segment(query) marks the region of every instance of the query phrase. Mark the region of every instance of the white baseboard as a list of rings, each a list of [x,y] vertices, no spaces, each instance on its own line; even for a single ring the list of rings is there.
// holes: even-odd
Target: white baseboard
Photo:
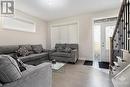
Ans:
[[[93,61],[93,59],[88,59],[84,57],[80,57],[79,60],[88,60]]]
[[[86,60],[86,58],[79,58],[79,60]]]

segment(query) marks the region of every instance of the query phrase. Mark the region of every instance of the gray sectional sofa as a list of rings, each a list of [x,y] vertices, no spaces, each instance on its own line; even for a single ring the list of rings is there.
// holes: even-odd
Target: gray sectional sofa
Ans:
[[[20,73],[18,75],[22,76],[20,77],[16,80],[10,81],[12,82],[3,83],[1,78],[0,83],[0,87],[52,87],[52,71],[51,64],[49,63],[42,63],[46,60],[55,59],[56,61],[65,62],[71,62],[75,63],[78,59],[79,58],[78,49],[78,44],[56,44],[55,49],[53,50],[48,51],[44,50],[41,53],[42,46],[40,45],[16,45],[4,46],[0,46],[0,55],[4,55],[5,56],[10,55],[7,57],[3,58],[1,56],[1,62],[0,61],[1,67],[2,69],[1,69],[0,77],[1,75],[3,79],[3,75],[5,75],[4,80],[6,76],[8,78],[7,81],[9,80],[8,76],[11,77],[17,77],[15,72],[16,70]],[[14,56],[14,55],[18,55],[18,57],[17,58],[23,61],[26,64],[23,64],[26,69],[26,70],[20,72],[20,66],[18,70],[18,65],[17,64],[12,62],[12,60],[9,60],[15,58]],[[20,48],[23,48],[21,47],[26,48],[25,51],[28,50],[27,53],[29,52],[29,55],[24,56],[20,56],[17,54]],[[7,58],[6,62],[5,62],[2,62],[3,59],[5,61],[5,58]],[[3,66],[3,65],[9,67],[3,68]],[[36,50],[39,53],[35,53]],[[37,65],[38,66],[33,66],[33,65]],[[9,56],[11,58],[9,59]],[[4,71],[5,71],[4,73],[2,72]],[[12,67],[14,68],[9,68]],[[11,76],[14,75],[16,76]],[[1,64],[3,63],[5,64]],[[16,67],[17,69],[15,69]],[[36,48],[37,47],[39,48]],[[26,52],[25,53],[26,55]],[[7,61],[8,59],[8,62]],[[5,74],[6,73],[8,74]]]
[[[78,61],[79,55],[79,49],[78,44],[56,44],[55,49],[50,50],[49,55],[51,60],[52,58],[52,60],[55,59],[56,61],[63,62],[69,62],[76,63],[77,59]]]
[[[0,46],[0,55],[2,55],[3,54],[12,56],[12,55],[16,54],[16,52],[21,46],[26,47],[29,52],[30,52],[32,53],[26,56],[19,56],[18,58],[24,62],[24,63],[34,65],[41,64],[39,63],[49,59],[48,56],[48,52],[46,51],[39,53],[37,53],[33,52],[33,51],[32,47],[36,45],[10,45],[8,46]]]
[[[25,66],[27,67],[27,70],[22,72],[22,77],[19,79],[15,81],[8,83],[2,84],[0,81],[0,87],[52,87],[52,73],[51,64],[47,63],[43,63],[37,66],[33,66],[29,65]]]
[[[43,63],[44,61],[49,59],[48,57],[48,53],[44,48],[43,51],[41,51],[39,50],[42,50],[42,45],[11,45],[7,46],[0,46],[0,64],[1,71],[0,72],[0,87],[52,87],[52,71],[51,64],[49,63]],[[22,63],[23,65],[26,69],[24,71],[18,70],[21,69],[19,65],[18,67],[18,61],[16,64],[16,61],[14,62],[15,57],[23,61],[25,63]],[[18,51],[21,51],[20,48],[26,48],[25,52],[29,53],[25,56],[20,56],[18,55]],[[3,57],[3,56],[7,56],[8,57]],[[37,65],[38,66],[33,66],[33,65]],[[25,49],[21,50],[24,51],[24,50]],[[37,53],[35,52],[36,50],[37,52]],[[29,51],[26,51],[27,50]]]

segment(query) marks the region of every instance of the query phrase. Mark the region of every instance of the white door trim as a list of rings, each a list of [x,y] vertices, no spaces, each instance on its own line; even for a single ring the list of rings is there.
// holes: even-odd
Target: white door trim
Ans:
[[[96,18],[92,18],[92,52],[93,62],[95,60],[94,55],[94,21],[99,19],[103,19],[108,18],[115,17],[117,16],[108,16],[110,17],[106,16],[108,17],[102,17]]]

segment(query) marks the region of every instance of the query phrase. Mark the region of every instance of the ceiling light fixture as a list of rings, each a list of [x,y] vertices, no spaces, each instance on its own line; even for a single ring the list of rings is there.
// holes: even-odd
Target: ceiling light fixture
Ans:
[[[45,5],[45,6],[53,8],[54,7],[60,7],[64,6],[66,0],[41,0],[42,4],[42,6]]]

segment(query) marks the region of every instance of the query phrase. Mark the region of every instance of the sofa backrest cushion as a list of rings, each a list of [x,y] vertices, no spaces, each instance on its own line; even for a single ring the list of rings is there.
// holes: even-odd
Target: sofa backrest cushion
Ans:
[[[68,48],[71,48],[73,50],[74,49],[78,49],[78,44],[66,44],[67,49]]]
[[[21,73],[17,63],[16,62],[13,58],[7,55],[0,55],[0,81],[3,83],[9,83],[17,80],[21,78],[22,77],[22,73]]]
[[[41,44],[37,45],[32,45],[32,48],[35,53],[39,53],[44,52],[44,50]]]
[[[55,47],[56,51],[59,52],[64,52],[65,46],[67,45],[63,44],[56,44]]]
[[[71,48],[67,47],[66,47],[63,52],[69,53],[73,50]]]
[[[17,45],[11,45],[7,46],[0,46],[0,54],[6,54],[13,53],[18,50],[19,46]]]
[[[66,44],[56,44],[55,46],[56,50],[58,48],[63,48],[63,50],[66,46]]]
[[[20,47],[25,47],[28,51],[32,51],[32,46],[28,44],[29,45],[20,45]]]

